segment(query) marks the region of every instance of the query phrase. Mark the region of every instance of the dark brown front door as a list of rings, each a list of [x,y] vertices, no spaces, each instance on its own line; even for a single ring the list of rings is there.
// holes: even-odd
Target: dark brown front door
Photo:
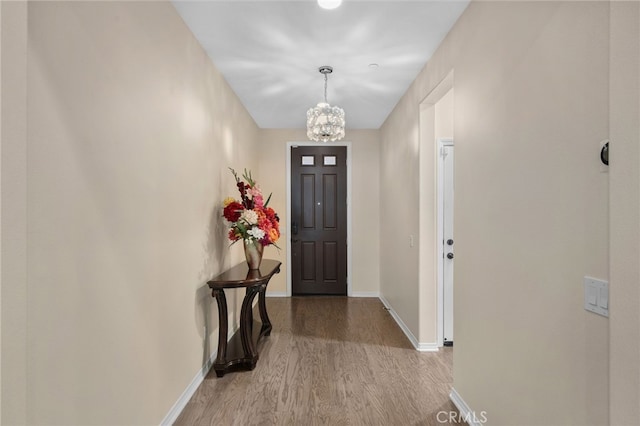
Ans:
[[[300,146],[291,148],[291,208],[292,290],[294,295],[324,294],[329,295],[347,295],[347,263],[346,146]]]

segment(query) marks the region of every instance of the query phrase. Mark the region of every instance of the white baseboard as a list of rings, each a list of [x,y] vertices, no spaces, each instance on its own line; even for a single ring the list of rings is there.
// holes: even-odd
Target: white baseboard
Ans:
[[[196,391],[210,371],[217,356],[217,348],[216,346],[214,353],[211,354],[209,358],[197,373],[185,390],[174,404],[160,424],[162,426],[169,426],[174,423]],[[228,323],[230,327],[228,334],[228,342],[238,330],[238,326],[234,325],[233,318],[230,318]]]
[[[265,294],[265,297],[288,297],[286,292],[268,292],[268,290]]]
[[[423,352],[435,352],[439,351],[437,343],[420,343],[399,316],[393,309],[388,302],[384,297],[380,295],[379,298],[385,306],[393,318],[410,341],[416,350]]]
[[[380,296],[379,292],[352,292],[350,296],[350,297],[359,298],[379,298]]]
[[[419,351],[424,352],[438,352],[439,350],[439,346],[435,343],[419,343],[417,348],[415,348]]]
[[[160,424],[162,426],[169,426],[174,423],[205,378],[209,372],[214,362],[217,355],[217,349],[216,353],[212,354],[210,358],[204,364],[170,410]]]
[[[163,426],[169,426],[174,423],[207,375],[212,367],[217,355],[217,347],[216,350],[204,364],[178,399],[171,408],[160,424]],[[235,316],[233,311],[227,321],[231,328],[228,334],[230,340],[238,329],[234,326],[235,322]],[[270,292],[265,293],[265,297],[287,297],[286,292]],[[257,305],[257,297],[254,301],[252,306]]]
[[[469,426],[483,426],[487,421],[486,412],[482,411],[478,413],[472,410],[456,390],[453,387],[449,395],[450,399],[460,412],[460,419],[464,420]]]
[[[387,309],[402,331],[409,340],[413,346],[417,351],[422,351],[427,349],[421,349],[421,345],[411,331],[398,315],[393,309],[387,300],[383,296],[379,296],[379,298],[382,303]],[[439,350],[436,344],[435,351]],[[432,348],[428,350],[433,350]]]

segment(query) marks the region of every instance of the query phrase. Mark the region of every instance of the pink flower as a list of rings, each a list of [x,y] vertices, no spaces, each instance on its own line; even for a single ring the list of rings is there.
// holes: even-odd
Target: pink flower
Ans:
[[[252,187],[251,187],[247,190],[247,194],[253,197],[259,196],[262,197],[262,195],[261,191],[257,185]]]
[[[262,209],[264,205],[264,200],[262,195],[260,194],[253,196],[254,207],[257,208]]]

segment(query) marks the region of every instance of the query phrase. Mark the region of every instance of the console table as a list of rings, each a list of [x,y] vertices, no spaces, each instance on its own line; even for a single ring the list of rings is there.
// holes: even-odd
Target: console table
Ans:
[[[267,285],[273,275],[280,272],[281,262],[263,258],[260,268],[255,270],[250,270],[245,262],[237,265],[208,281],[208,285],[212,290],[212,295],[217,302],[219,317],[219,334],[217,356],[213,366],[217,376],[222,377],[226,372],[241,370],[253,370],[258,360],[257,344],[263,336],[269,336],[272,329],[267,313],[265,301],[265,293]],[[228,316],[226,298],[223,290],[227,288],[246,288],[245,296],[242,304],[240,316],[240,328],[228,342]],[[252,304],[256,294],[259,294],[258,304],[259,308],[261,323],[253,320]]]

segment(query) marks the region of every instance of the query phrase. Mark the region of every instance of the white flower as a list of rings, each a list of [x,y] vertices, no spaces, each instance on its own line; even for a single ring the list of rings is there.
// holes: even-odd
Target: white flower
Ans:
[[[264,238],[265,234],[265,232],[261,229],[257,227],[253,227],[247,231],[247,234],[254,237],[255,239],[260,240]]]
[[[258,216],[256,212],[252,210],[244,210],[241,216],[241,220],[242,218],[246,223],[250,225],[254,225],[257,224],[258,220]]]

